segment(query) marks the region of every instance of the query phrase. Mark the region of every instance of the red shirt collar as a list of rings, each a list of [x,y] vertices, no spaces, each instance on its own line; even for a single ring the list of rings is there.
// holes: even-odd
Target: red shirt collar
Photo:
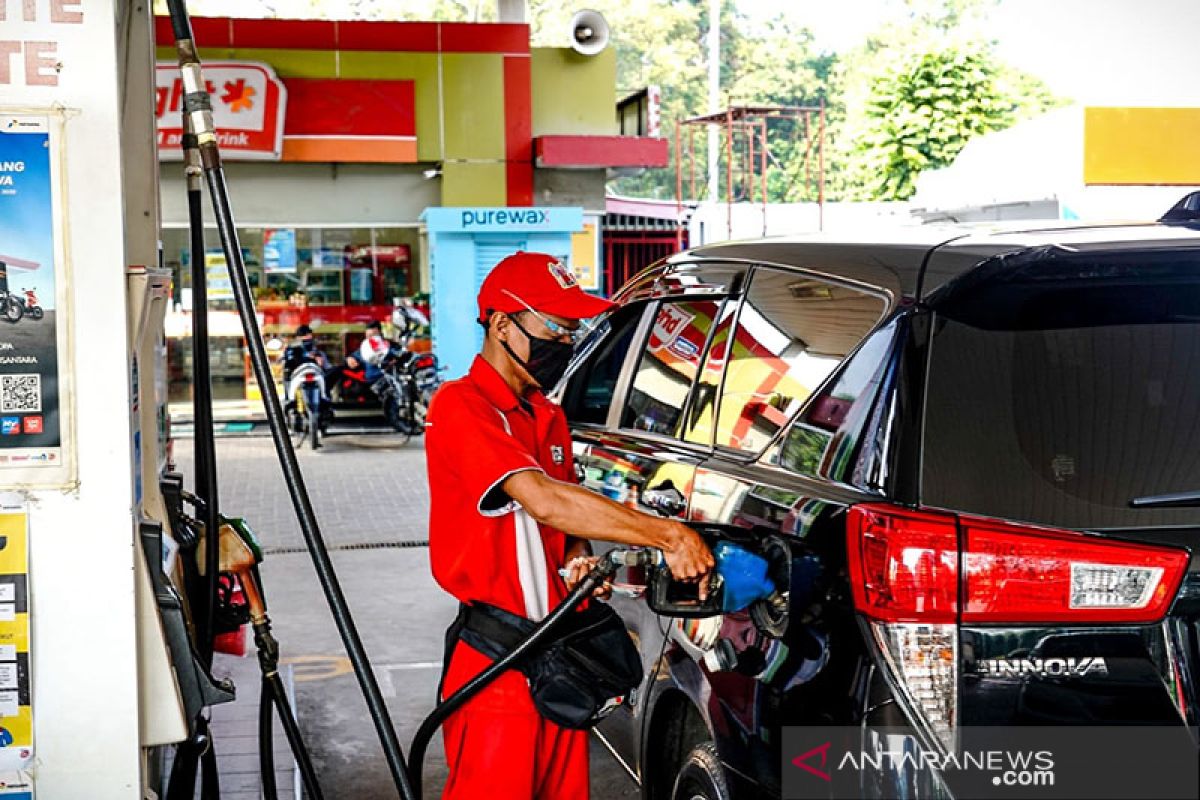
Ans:
[[[520,407],[520,399],[496,369],[481,356],[476,355],[468,374],[471,380],[488,400],[493,405],[503,413],[508,413]],[[535,407],[549,404],[540,391],[532,391],[523,399],[528,404]]]

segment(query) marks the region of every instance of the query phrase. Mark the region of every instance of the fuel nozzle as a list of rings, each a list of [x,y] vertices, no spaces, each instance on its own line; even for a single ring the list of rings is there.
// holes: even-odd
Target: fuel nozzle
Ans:
[[[716,563],[715,571],[720,580],[721,590],[721,610],[726,613],[744,610],[759,601],[786,608],[787,598],[779,591],[769,574],[770,566],[767,559],[731,541],[723,540],[712,549]]]

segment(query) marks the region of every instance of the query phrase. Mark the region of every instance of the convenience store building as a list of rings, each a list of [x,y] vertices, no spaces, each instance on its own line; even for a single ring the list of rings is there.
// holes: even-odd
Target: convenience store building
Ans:
[[[300,323],[312,324],[322,347],[335,361],[358,344],[366,321],[389,318],[395,300],[406,297],[431,308],[433,346],[454,353],[468,352],[477,334],[473,327],[439,316],[439,287],[477,285],[494,259],[533,240],[565,259],[587,287],[600,291],[605,285],[600,234],[608,168],[666,166],[667,142],[657,138],[616,135],[616,56],[611,48],[587,57],[567,48],[530,48],[527,24],[349,22],[197,18],[192,22],[205,64],[243,248],[265,336],[287,340]],[[186,195],[178,146],[180,97],[169,23],[160,17],[156,29],[160,67],[157,87],[164,264],[174,270],[173,307],[167,321],[172,399],[185,400],[189,394],[191,293]],[[215,396],[230,399],[256,396],[211,213],[205,215]],[[430,230],[429,209],[455,209],[454,220],[501,210],[507,213],[531,208],[554,209],[535,237],[506,234],[484,225],[464,239],[463,231]],[[452,376],[466,371],[459,358],[446,362]],[[453,246],[439,259],[439,238]]]

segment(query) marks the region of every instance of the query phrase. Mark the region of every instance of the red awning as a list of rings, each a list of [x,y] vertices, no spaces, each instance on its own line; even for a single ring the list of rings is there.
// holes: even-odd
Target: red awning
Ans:
[[[649,167],[666,167],[669,163],[668,143],[665,139],[649,137],[566,135],[539,136],[535,140],[535,154],[537,166],[553,168]]]

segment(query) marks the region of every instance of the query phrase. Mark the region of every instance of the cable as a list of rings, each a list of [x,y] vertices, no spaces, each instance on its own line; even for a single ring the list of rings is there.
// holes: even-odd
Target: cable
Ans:
[[[195,448],[195,493],[203,502],[204,528],[206,532],[204,557],[205,571],[204,593],[196,619],[198,651],[205,666],[211,667],[213,654],[219,563],[218,535],[206,535],[219,530],[220,516],[212,402],[210,355],[208,348],[207,291],[202,205],[202,171],[197,137],[191,130],[191,119],[185,113],[183,145],[189,215],[190,251],[193,297],[192,332],[193,354],[193,412]]]

